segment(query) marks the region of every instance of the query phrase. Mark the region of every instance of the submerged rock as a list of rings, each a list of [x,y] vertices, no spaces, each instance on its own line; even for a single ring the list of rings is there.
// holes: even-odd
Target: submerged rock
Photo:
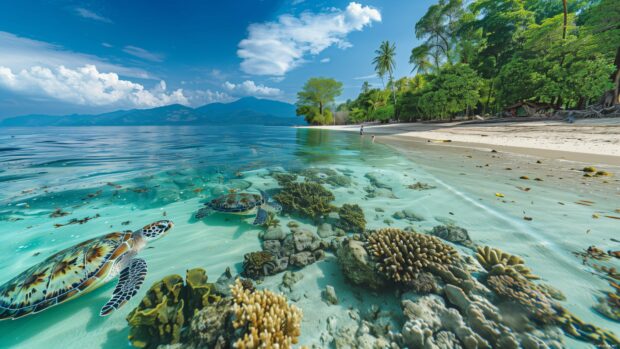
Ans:
[[[333,286],[329,285],[328,284],[323,292],[323,296],[326,302],[329,304],[335,305],[339,303],[338,298],[336,294],[336,292]]]
[[[440,238],[444,240],[449,241],[453,243],[462,245],[469,248],[474,248],[474,243],[470,238],[467,230],[461,227],[454,225],[440,225],[434,227],[429,233]]]
[[[270,227],[264,232],[260,232],[258,237],[264,240],[283,240],[286,235],[286,234],[282,228],[278,226],[279,227]]]
[[[337,254],[338,261],[343,271],[345,278],[355,285],[361,285],[369,288],[373,290],[382,290],[387,284],[386,280],[376,273],[375,264],[370,257],[364,246],[364,242],[350,239],[346,239],[338,249]]]
[[[421,216],[409,209],[403,209],[405,210],[398,211],[393,214],[393,218],[398,219],[405,219],[413,222],[417,222],[425,220],[424,217]]]
[[[386,189],[391,191],[392,189],[391,185],[389,184],[385,174],[384,174],[377,172],[370,172],[365,174],[365,176],[375,188]]]

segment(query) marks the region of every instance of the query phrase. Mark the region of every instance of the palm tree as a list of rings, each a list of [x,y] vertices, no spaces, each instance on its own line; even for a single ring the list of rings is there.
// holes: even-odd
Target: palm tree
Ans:
[[[418,73],[425,73],[429,71],[432,66],[432,64],[428,58],[430,54],[430,47],[425,44],[420,45],[420,46],[413,48],[410,56],[409,63],[413,65],[412,72],[416,71],[416,69]]]
[[[376,72],[383,82],[383,78],[387,73],[389,80],[390,84],[393,80],[393,73],[395,66],[395,58],[396,51],[395,44],[388,41],[383,41],[380,46],[375,52],[376,56],[373,60]],[[394,101],[395,111],[396,109],[396,96],[393,83],[391,87]]]
[[[368,81],[364,81],[364,83],[362,85],[361,92],[363,93],[367,93],[370,89],[370,83],[369,85]]]

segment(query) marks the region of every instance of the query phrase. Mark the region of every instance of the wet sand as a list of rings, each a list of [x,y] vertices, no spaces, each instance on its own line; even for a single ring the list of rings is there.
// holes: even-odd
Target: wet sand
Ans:
[[[376,135],[376,141],[399,144],[403,146],[418,146],[422,143],[428,143],[439,146],[488,149],[545,158],[562,159],[596,165],[620,165],[620,118],[606,118],[579,120],[573,124],[559,121],[508,122],[500,123],[465,123],[461,122],[443,123],[406,123],[382,125],[368,125],[363,128],[368,136]],[[316,128],[355,132],[359,132],[359,125],[339,125],[335,126],[320,126]]]

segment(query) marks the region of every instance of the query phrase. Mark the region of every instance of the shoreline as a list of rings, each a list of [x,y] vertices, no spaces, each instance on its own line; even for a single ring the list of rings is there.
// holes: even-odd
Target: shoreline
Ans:
[[[593,164],[620,166],[620,118],[615,118],[577,120],[573,125],[559,121],[535,121],[495,123],[483,123],[469,124],[461,122],[439,123],[409,123],[368,125],[364,126],[364,135],[375,136],[377,142],[394,144],[395,146],[410,147],[423,145],[484,150],[492,150],[544,158],[549,158]],[[321,129],[350,132],[359,132],[360,125],[337,125],[335,126],[307,126],[301,128]]]

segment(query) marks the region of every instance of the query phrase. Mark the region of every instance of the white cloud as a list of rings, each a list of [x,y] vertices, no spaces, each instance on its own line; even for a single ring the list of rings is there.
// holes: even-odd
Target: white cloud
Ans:
[[[100,73],[95,65],[87,65],[74,69],[68,68],[62,65],[55,69],[51,69],[46,67],[36,66],[16,72],[5,66],[0,66],[0,86],[12,91],[20,92],[33,97],[46,97],[75,104],[93,106],[141,107],[148,108],[177,103],[189,105],[188,100],[181,89],[170,92],[166,92],[166,85],[163,80],[151,90],[147,90],[143,85],[127,80],[123,80],[115,73]]]
[[[242,60],[241,69],[248,74],[281,76],[303,63],[305,55],[315,55],[333,45],[343,49],[352,46],[345,38],[350,32],[360,31],[365,27],[376,21],[381,21],[381,14],[377,9],[351,1],[345,10],[336,9],[323,13],[316,13],[304,12],[298,17],[287,15],[280,16],[277,21],[250,25],[248,38],[241,41],[237,53]]]
[[[112,48],[114,46],[106,42],[102,42],[101,45],[104,47],[108,48]]]
[[[225,89],[236,94],[243,95],[261,97],[272,97],[280,95],[282,91],[280,89],[276,88],[269,87],[261,84],[257,85],[253,80],[247,80],[241,83],[235,84],[227,81],[222,85]]]
[[[127,53],[136,57],[155,62],[161,62],[163,61],[163,57],[161,54],[153,53],[142,48],[134,46],[128,45],[123,48],[123,51]]]
[[[141,69],[128,67],[112,64],[105,60],[95,56],[65,50],[61,46],[17,36],[11,33],[0,31],[0,66],[8,67],[14,71],[18,71],[36,66],[52,68],[57,68],[62,65],[68,68],[77,68],[86,65],[94,65],[102,71],[113,71],[120,75],[129,77],[145,79],[157,79],[147,72]]]
[[[373,74],[371,74],[363,76],[354,77],[353,79],[356,80],[366,80],[371,79],[378,78],[377,74],[375,73]]]
[[[328,57],[324,58],[319,61],[322,63],[328,63],[332,60]]]
[[[209,89],[205,90],[191,90],[185,92],[192,106],[201,106],[207,104],[218,102],[230,102],[236,99],[228,94],[220,91],[213,91]]]
[[[79,7],[75,9],[76,13],[80,16],[87,19],[90,19],[106,23],[113,23],[110,19],[100,15],[88,9]]]

